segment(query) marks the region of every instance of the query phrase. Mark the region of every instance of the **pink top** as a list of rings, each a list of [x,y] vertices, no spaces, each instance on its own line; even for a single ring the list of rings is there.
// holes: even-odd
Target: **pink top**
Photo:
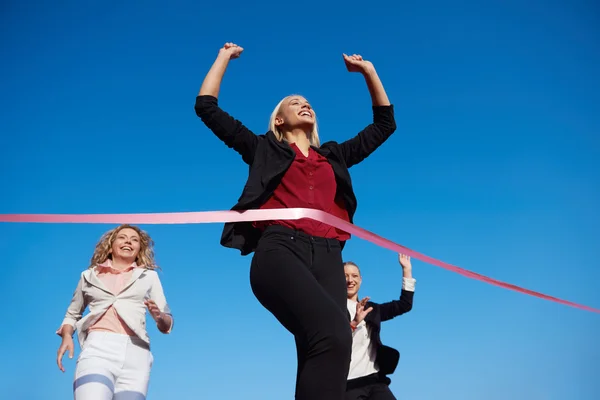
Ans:
[[[106,287],[110,291],[116,296],[131,279],[134,268],[138,267],[135,261],[131,266],[124,270],[118,270],[112,267],[112,261],[108,259],[103,263],[95,267],[95,271],[98,277]],[[114,307],[112,306],[89,328],[89,332],[94,331],[100,331],[116,333],[131,336],[137,336],[125,323],[120,317]]]

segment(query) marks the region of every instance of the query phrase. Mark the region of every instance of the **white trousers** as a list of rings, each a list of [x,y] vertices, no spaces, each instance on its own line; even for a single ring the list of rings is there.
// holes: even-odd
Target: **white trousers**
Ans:
[[[148,388],[150,373],[153,361],[153,357],[144,342],[139,339],[120,334],[93,331],[89,333],[78,358],[73,387],[75,400],[145,400]]]

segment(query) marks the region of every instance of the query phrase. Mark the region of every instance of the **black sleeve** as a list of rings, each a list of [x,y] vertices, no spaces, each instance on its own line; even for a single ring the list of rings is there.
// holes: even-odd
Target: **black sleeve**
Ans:
[[[387,106],[373,106],[373,123],[369,125],[360,132],[354,137],[338,145],[347,167],[348,168],[359,163],[365,159],[387,140],[396,129],[393,105]]]
[[[196,97],[195,110],[196,114],[213,133],[230,148],[232,148],[242,156],[243,161],[250,165],[252,164],[259,138],[239,121],[235,119],[218,106],[218,99],[212,96],[207,95]]]
[[[382,303],[377,305],[380,311],[381,321],[385,321],[408,312],[412,310],[414,292],[410,291],[402,290],[401,295],[399,300],[394,300],[390,302]]]

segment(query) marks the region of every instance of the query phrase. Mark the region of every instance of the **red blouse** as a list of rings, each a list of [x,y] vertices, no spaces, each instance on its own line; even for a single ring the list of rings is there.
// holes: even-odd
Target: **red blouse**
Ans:
[[[292,149],[297,153],[292,164],[286,172],[272,196],[259,208],[263,209],[284,208],[308,208],[321,210],[349,222],[349,217],[342,200],[336,197],[337,186],[333,170],[327,159],[311,148],[307,158],[295,144],[291,144]],[[255,226],[261,228],[275,224],[281,225],[304,232],[308,235],[336,239],[343,241],[350,239],[350,234],[320,222],[309,219],[300,219],[298,220],[284,220],[256,222]]]

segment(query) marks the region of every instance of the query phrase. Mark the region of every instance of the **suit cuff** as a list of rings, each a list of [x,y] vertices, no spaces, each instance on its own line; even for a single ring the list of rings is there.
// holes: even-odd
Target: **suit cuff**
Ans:
[[[402,289],[408,291],[414,292],[415,290],[416,279],[412,278],[403,278]]]
[[[171,313],[169,312],[163,312],[163,314],[168,315],[170,318],[170,324],[167,331],[163,332],[166,334],[170,334],[174,326],[174,319]]]

